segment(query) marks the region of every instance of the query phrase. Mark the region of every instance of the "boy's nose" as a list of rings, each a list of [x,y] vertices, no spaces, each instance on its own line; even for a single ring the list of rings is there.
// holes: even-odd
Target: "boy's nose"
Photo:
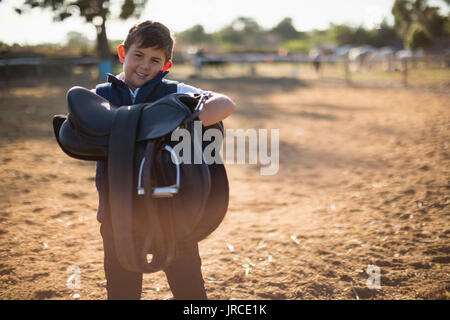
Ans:
[[[150,66],[150,62],[144,61],[142,61],[139,65],[140,69],[142,69],[144,71],[149,70]]]

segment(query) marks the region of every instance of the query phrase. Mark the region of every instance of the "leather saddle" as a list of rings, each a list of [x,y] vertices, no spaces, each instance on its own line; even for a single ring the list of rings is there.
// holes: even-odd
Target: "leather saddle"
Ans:
[[[199,140],[205,130],[212,128],[218,129],[223,133],[223,126],[221,122],[209,127],[203,127],[200,134],[194,131],[194,123],[202,109],[207,97],[199,95],[171,94],[152,103],[148,103],[118,107],[92,92],[82,87],[74,87],[67,92],[68,116],[57,115],[53,116],[53,126],[56,139],[61,149],[71,157],[82,160],[99,161],[106,161],[108,167],[109,207],[117,257],[123,267],[131,271],[148,273],[165,269],[179,253],[185,243],[202,240],[214,231],[222,221],[228,208],[229,192],[228,181],[224,165],[220,163],[207,164],[203,156],[204,143]],[[175,152],[175,147],[178,142],[170,139],[173,132],[185,128],[189,133],[190,154],[183,155],[182,159],[191,161],[182,161],[180,155]],[[153,254],[149,263],[147,257],[149,253]]]

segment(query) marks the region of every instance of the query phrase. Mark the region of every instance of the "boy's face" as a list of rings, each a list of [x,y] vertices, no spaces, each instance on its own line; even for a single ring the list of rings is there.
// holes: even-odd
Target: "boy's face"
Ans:
[[[123,63],[123,69],[125,76],[125,83],[134,91],[138,88],[142,87],[146,82],[154,78],[163,68],[165,64],[165,53],[163,49],[157,49],[152,47],[144,48],[139,48],[133,43],[126,53],[123,45],[119,46],[118,51],[120,61]]]

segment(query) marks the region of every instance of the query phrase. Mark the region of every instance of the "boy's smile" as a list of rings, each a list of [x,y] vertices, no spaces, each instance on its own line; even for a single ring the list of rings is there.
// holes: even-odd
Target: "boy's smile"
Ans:
[[[123,63],[124,78],[124,82],[128,85],[130,89],[134,91],[138,88],[142,87],[146,82],[154,78],[164,67],[166,58],[164,50],[152,47],[144,48],[139,48],[133,43],[130,48],[125,52],[125,49],[123,45],[119,46],[118,51],[120,61]]]

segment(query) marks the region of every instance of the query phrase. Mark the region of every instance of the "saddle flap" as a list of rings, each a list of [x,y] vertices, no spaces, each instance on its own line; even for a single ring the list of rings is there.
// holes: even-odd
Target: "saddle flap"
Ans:
[[[101,146],[93,146],[96,150],[86,148],[86,142],[82,138],[70,125],[68,121],[66,116],[62,115],[55,115],[53,118],[53,123],[54,133],[56,140],[62,151],[66,153],[69,156],[80,160],[95,161],[104,161],[106,158],[106,153]]]
[[[64,152],[75,158],[83,160],[105,161],[107,158],[107,154],[108,150],[107,141],[103,138],[94,138],[82,135],[76,130],[72,126],[69,121],[65,121],[61,126],[59,133],[59,137],[58,141],[60,144]]]
[[[96,137],[101,137],[109,135],[110,131],[116,112],[117,107],[111,104],[105,99],[85,88],[76,86],[72,88],[68,91],[67,96],[69,115],[69,119],[76,129],[89,136]]]

